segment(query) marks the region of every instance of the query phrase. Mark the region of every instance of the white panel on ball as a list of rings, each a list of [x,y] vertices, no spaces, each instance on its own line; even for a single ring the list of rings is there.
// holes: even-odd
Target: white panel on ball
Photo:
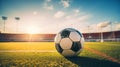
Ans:
[[[55,36],[55,43],[60,43],[61,38],[60,34],[57,34],[56,38]]]
[[[68,38],[63,38],[60,43],[60,45],[62,48],[63,49],[70,49],[72,45],[72,41]]]
[[[71,37],[69,38],[73,40],[71,41],[80,41],[80,37],[81,38],[79,34],[76,32],[71,32],[69,37]]]
[[[75,54],[75,52],[71,50],[63,50],[62,55],[64,56],[68,56],[66,57],[70,56],[74,56]]]

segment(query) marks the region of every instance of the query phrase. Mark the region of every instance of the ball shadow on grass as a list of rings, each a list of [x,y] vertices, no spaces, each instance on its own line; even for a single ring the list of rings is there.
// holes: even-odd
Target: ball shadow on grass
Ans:
[[[106,60],[102,60],[91,58],[85,57],[81,57],[78,56],[74,57],[65,57],[65,58],[73,63],[77,64],[79,67],[120,67],[120,64],[110,61]]]

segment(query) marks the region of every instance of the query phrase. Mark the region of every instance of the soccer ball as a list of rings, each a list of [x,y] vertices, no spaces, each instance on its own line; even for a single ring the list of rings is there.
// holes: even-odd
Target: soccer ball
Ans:
[[[56,35],[54,40],[55,42],[55,46],[57,51],[61,54],[66,57],[71,57],[76,56],[82,51],[84,43],[84,38],[82,34],[77,30],[72,28],[67,28],[61,31]]]

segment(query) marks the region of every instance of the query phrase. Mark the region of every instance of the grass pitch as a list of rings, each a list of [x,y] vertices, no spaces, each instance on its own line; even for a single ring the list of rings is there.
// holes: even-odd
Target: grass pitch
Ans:
[[[54,46],[54,43],[52,42],[0,42],[0,67],[114,67],[112,66],[116,67],[120,67],[120,64],[118,63],[116,63],[112,61],[110,61],[106,58],[102,56],[96,54],[86,49],[83,50],[78,57],[68,58],[66,58],[60,55],[56,50]],[[102,43],[96,42],[88,42],[83,46],[105,53],[107,55],[112,57],[118,60],[119,62],[120,60],[120,42],[106,42]],[[21,50],[25,51],[28,50],[34,50],[34,52],[18,52],[16,51],[20,51]],[[16,52],[5,52],[3,51],[10,51],[12,50]],[[53,52],[48,52],[50,51],[55,51]],[[41,52],[41,51],[45,51],[46,52]]]

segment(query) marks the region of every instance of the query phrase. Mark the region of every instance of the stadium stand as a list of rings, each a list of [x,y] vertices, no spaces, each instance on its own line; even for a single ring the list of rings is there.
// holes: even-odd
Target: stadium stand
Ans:
[[[10,42],[8,41],[19,41],[17,42],[22,41],[24,41],[22,42],[27,41],[53,41],[53,40],[55,36],[55,34],[11,34],[5,33],[1,33],[0,36],[0,41],[4,41],[2,42],[6,41]]]
[[[29,41],[27,42],[32,41],[36,42],[43,41],[54,41],[54,38],[56,34],[19,34],[5,33],[0,33],[0,42],[12,42],[10,41],[15,42],[24,42]],[[120,31],[112,31],[110,32],[103,32],[103,40],[106,41],[116,41],[120,42]],[[101,39],[101,33],[83,33],[83,35],[85,39],[85,41],[100,41]]]
[[[120,31],[113,31],[109,32],[104,32],[102,33],[103,35],[103,40],[106,41],[120,41]],[[85,39],[85,41],[100,41],[101,40],[101,32],[99,33],[83,33],[83,35]]]

